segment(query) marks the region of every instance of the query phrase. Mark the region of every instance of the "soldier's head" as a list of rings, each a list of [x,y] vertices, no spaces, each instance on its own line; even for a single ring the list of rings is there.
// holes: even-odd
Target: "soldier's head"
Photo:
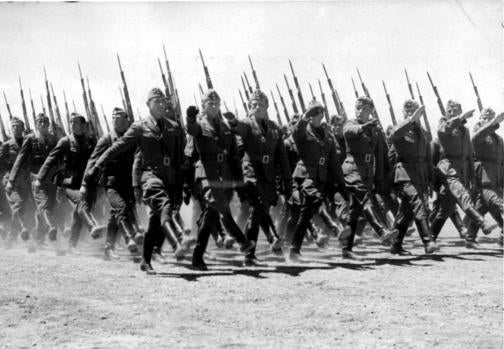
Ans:
[[[368,122],[374,109],[374,104],[373,102],[370,98],[363,96],[357,98],[355,105],[355,113],[356,117],[361,123],[365,123]]]
[[[11,120],[11,128],[12,134],[14,138],[18,139],[23,137],[23,133],[25,128],[24,126],[24,122],[20,119],[16,117],[13,117]]]
[[[43,113],[39,113],[36,117],[35,119],[36,125],[35,125],[37,130],[41,135],[46,136],[49,134],[49,124],[50,126],[49,118]]]
[[[447,104],[446,105],[446,116],[449,118],[453,118],[459,116],[462,112],[461,104],[459,102],[452,100],[448,100]]]
[[[219,115],[220,111],[220,104],[221,100],[219,96],[215,90],[214,89],[210,89],[205,92],[205,93],[202,99],[202,108],[205,113],[206,114],[211,117],[215,117]]]
[[[486,123],[489,122],[494,119],[496,115],[494,110],[491,108],[484,108],[481,112],[480,118],[479,118],[482,123]]]
[[[310,122],[313,126],[318,127],[321,125],[323,119],[324,113],[324,107],[320,103],[316,101],[312,101],[308,107],[305,113],[305,117],[309,119]]]
[[[345,122],[345,117],[340,115],[332,115],[330,121],[332,127],[336,135],[342,135],[343,133],[343,126]]]
[[[404,119],[406,119],[410,118],[419,107],[419,104],[415,101],[411,99],[408,99],[403,103],[403,107],[402,111]]]
[[[112,121],[115,132],[121,135],[127,130],[130,125],[128,114],[122,109],[123,108],[115,107],[112,112]]]
[[[261,90],[257,89],[251,94],[250,99],[248,104],[249,110],[249,116],[253,116],[257,119],[263,120],[268,118],[267,111],[269,104],[268,98]]]
[[[166,98],[163,92],[158,88],[153,88],[149,91],[146,103],[149,109],[151,115],[157,120],[167,116],[168,102],[169,102]]]
[[[86,120],[83,116],[76,112],[72,112],[70,116],[70,125],[71,131],[73,135],[80,136],[85,134],[87,128],[87,124]]]
[[[290,132],[289,127],[288,125],[282,125],[280,128],[282,135],[283,138],[287,138],[288,137]]]

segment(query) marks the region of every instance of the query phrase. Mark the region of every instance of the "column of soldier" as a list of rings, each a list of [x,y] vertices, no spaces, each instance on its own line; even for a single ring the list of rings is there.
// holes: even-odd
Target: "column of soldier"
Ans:
[[[434,138],[430,133],[424,106],[416,102],[408,80],[412,98],[403,102],[403,120],[397,123],[387,91],[393,126],[383,130],[369,92],[363,83],[364,97],[356,93],[355,116],[348,118],[330,79],[328,83],[339,115],[329,116],[326,105],[313,98],[306,108],[293,70],[301,112],[289,87],[295,113],[289,116],[281,98],[288,124],[283,126],[274,100],[278,124],[268,118],[269,99],[261,89],[254,69],[255,90],[243,88],[249,103],[242,101],[247,116],[239,120],[234,112],[221,112],[221,102],[202,57],[208,90],[201,93],[201,110],[194,106],[187,107],[184,125],[173,83],[163,76],[166,94],[159,88],[150,89],[146,101],[150,115],[133,123],[128,93],[125,88],[127,103],[113,109],[110,130],[97,137],[91,130],[92,119],[75,112],[68,115],[68,130],[65,136],[43,112],[35,116],[35,131],[25,134],[25,122],[15,116],[11,117],[11,137],[0,145],[0,164],[3,180],[0,205],[3,238],[8,246],[20,236],[33,251],[47,239],[55,244],[68,237],[68,253],[75,253],[81,230],[87,228],[94,240],[106,235],[105,259],[118,259],[115,247],[117,238],[122,235],[131,254],[141,256],[140,269],[153,275],[152,259],[163,264],[167,262],[161,251],[165,239],[179,261],[192,249],[192,267],[198,270],[208,270],[204,259],[210,235],[218,248],[232,248],[236,243],[244,256],[244,266],[263,266],[256,256],[256,246],[260,229],[264,233],[273,253],[281,255],[288,244],[287,262],[304,263],[301,251],[304,242],[313,241],[321,248],[326,247],[331,237],[340,244],[342,258],[359,261],[364,258],[352,250],[360,242],[364,225],[369,224],[378,239],[394,255],[411,255],[402,242],[414,223],[427,255],[439,250],[437,242],[444,223],[450,217],[467,249],[478,249],[477,233],[495,234],[502,247],[504,159],[503,139],[495,133],[504,116],[482,106],[476,87],[480,116],[471,136],[465,124],[475,110],[463,111],[460,103],[450,100],[444,106],[431,80],[442,113]],[[197,221],[195,239],[179,214],[183,204],[191,205]],[[93,211],[105,208],[100,197],[106,197],[109,209],[107,225],[100,224]],[[148,223],[145,232],[138,226],[138,205],[147,205]],[[232,208],[237,196],[240,204],[236,211]],[[465,213],[464,220],[459,216],[457,206]],[[30,208],[34,203],[36,215],[32,217]],[[488,212],[497,224],[484,217]],[[421,125],[422,115],[427,127]]]

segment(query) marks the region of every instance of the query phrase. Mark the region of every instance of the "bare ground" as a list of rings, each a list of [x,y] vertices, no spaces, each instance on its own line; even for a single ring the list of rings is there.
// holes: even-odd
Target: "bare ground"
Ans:
[[[363,245],[355,249],[367,256],[364,263],[345,262],[336,248],[319,250],[312,245],[304,247],[304,256],[314,262],[308,264],[288,265],[279,257],[269,253],[265,242],[259,243],[259,257],[270,264],[266,268],[245,268],[240,266],[242,259],[235,250],[217,250],[211,242],[209,248],[216,260],[208,260],[210,272],[197,272],[189,269],[190,259],[178,264],[172,259],[169,265],[153,264],[159,275],[146,276],[122,249],[120,261],[106,262],[101,259],[100,241],[81,244],[82,255],[58,256],[50,248],[31,253],[21,244],[9,250],[0,247],[0,348],[141,348],[210,347],[225,348],[270,347],[433,348],[503,348],[503,275],[502,252],[493,238],[480,237],[482,250],[467,250],[452,228],[442,232],[440,252],[433,256],[425,256],[417,235],[407,238],[405,245],[415,254],[409,257],[393,257],[371,237],[366,238]]]

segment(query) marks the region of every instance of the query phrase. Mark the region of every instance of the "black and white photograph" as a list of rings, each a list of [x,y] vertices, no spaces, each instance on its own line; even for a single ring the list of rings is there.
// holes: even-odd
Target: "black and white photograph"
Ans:
[[[336,0],[304,1],[0,2],[0,327],[0,348],[401,348],[504,348],[503,202],[504,196],[504,3],[500,0]]]

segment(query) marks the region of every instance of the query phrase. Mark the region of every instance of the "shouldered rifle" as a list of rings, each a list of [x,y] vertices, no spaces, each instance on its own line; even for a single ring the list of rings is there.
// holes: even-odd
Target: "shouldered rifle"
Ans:
[[[175,83],[172,72],[170,68],[169,61],[168,62],[165,46],[163,43],[163,50],[167,72],[167,80],[169,88],[171,95],[166,97],[171,99],[173,106],[175,110],[176,116],[177,121],[184,130],[184,124],[181,107],[180,101],[178,93],[178,89],[176,88]]]
[[[125,102],[122,90],[122,89],[119,85],[119,89],[122,103],[123,107],[123,108],[126,112],[127,109],[126,102]]]
[[[79,63],[78,62],[78,67],[79,71],[80,79],[81,84],[83,101],[87,118],[87,120],[91,120],[90,111],[87,95],[85,86],[84,77],[83,79],[81,68]]]
[[[44,102],[42,95],[40,97],[42,109],[44,114],[45,115],[47,116],[45,107]]]
[[[103,105],[100,105],[102,113],[102,114],[105,124],[107,131],[107,133],[110,133],[111,132],[111,128],[110,127],[109,122],[104,111]]]
[[[57,98],[54,92],[52,83],[51,82],[50,89],[51,87],[51,92],[52,94],[55,107],[57,121],[59,126],[65,131],[64,126],[59,108],[58,101],[57,103]]]
[[[289,63],[290,67],[293,77],[294,82],[297,90],[298,97],[301,107],[302,112],[304,113],[306,110],[305,104],[304,101],[300,87],[298,80],[298,79],[295,74],[291,60],[289,58]]]
[[[288,80],[285,74],[284,73],[284,78],[289,94],[292,104],[293,112],[296,114],[300,113],[299,112],[296,103],[293,93],[293,92],[289,85]]]
[[[470,78],[475,94],[477,99],[477,103],[479,111],[481,112],[483,108],[482,102],[480,97],[478,89],[475,83],[472,75],[470,71],[469,73]]]
[[[126,104],[126,109],[130,123],[134,123],[134,116],[132,108],[131,102],[127,85],[124,72],[121,65],[120,59],[118,53],[117,55],[117,59],[121,77],[123,85],[124,97]]]
[[[359,96],[358,92],[356,88],[355,83],[353,78],[351,78],[353,88],[354,92],[355,98],[358,98]]]
[[[70,133],[70,112],[69,110],[65,91],[63,90],[64,103],[65,107],[66,116],[67,132],[68,133]]]
[[[366,96],[367,97],[372,100],[369,91],[364,83],[359,70],[358,71],[358,67],[356,70],[357,70],[358,76],[361,83],[362,88]],[[376,105],[374,105],[373,112],[373,116],[379,123],[381,126],[381,121],[378,114],[376,110]]]
[[[8,136],[6,132],[6,130],[0,113],[0,133],[2,137],[2,141],[4,142],[8,140]]]
[[[201,50],[199,48],[199,53],[202,63],[206,80],[207,88],[209,89],[213,89],[213,85],[211,79],[208,69],[208,68],[205,63],[204,60]]]
[[[240,76],[243,88],[247,101],[250,99],[249,92],[245,84],[245,82],[243,76]]]
[[[237,118],[238,118],[239,115],[238,110],[235,99],[233,97],[233,101],[234,111]]]
[[[32,117],[35,127],[36,125],[36,121],[35,123],[36,118],[36,114],[33,100],[31,92],[31,89],[29,89],[30,102],[31,106],[32,113]]]
[[[279,125],[281,126],[282,124],[281,117],[280,119],[280,114],[278,108],[278,106],[275,99],[274,98],[273,92],[270,89],[270,94],[273,102],[276,113],[277,120]]]
[[[247,76],[245,71],[244,70],[243,74],[249,93],[251,94],[253,93],[253,89],[250,84]]]
[[[335,106],[338,114],[344,116],[344,111],[342,107],[341,101],[340,101],[335,89],[329,76],[328,75],[325,65],[322,62],[322,66],[328,83]],[[320,89],[322,90],[321,86]]]
[[[73,101],[72,99],[73,111],[76,112],[76,107],[74,99]]]
[[[385,82],[382,79],[382,82],[383,86],[387,101],[389,105],[389,110],[392,122],[395,127],[397,124],[397,122],[393,108],[393,107],[390,96],[386,88]]]
[[[430,126],[426,113],[425,109],[424,108],[423,114],[423,118],[427,132],[428,132],[431,141],[433,139],[432,136],[432,134]],[[416,82],[417,91],[419,99],[421,105],[424,105],[423,97],[420,91],[418,82],[417,84]]]
[[[195,106],[198,106],[198,102],[197,101],[196,96],[193,92],[193,97],[195,102]]]
[[[199,90],[201,99],[203,99],[204,92],[202,87],[201,83],[198,83]]]
[[[412,86],[410,82],[408,74],[406,68],[404,68],[404,70],[408,87],[409,93],[410,93],[411,99],[415,100],[415,98]]]
[[[52,106],[51,96],[49,88],[49,84],[48,81],[45,67],[43,68],[44,72],[44,75],[46,91],[46,98],[48,111],[51,124],[51,126],[55,127],[53,126],[57,123],[55,121],[54,112]]]
[[[98,115],[95,104],[93,100],[89,82],[88,78],[86,77],[88,88],[89,102],[91,119],[89,119],[90,122],[92,127],[92,131],[94,132],[96,139],[100,138],[103,134],[103,129],[99,121]]]
[[[290,121],[289,115],[288,113],[284,98],[283,97],[279,89],[278,84],[276,84],[276,88],[282,105],[284,114],[287,122],[288,124]]]
[[[30,126],[28,118],[26,105],[24,97],[24,94],[21,81],[21,79],[19,76],[20,96],[21,94],[22,105],[23,117],[25,125],[26,133],[29,133],[30,131]]]
[[[164,87],[165,87],[165,94],[167,97],[168,99],[170,95],[171,95],[169,87],[167,82],[166,77],[162,68],[162,67],[159,57],[158,59],[158,63]]]
[[[329,114],[326,100],[325,95],[325,94],[323,91],[322,86],[320,80],[318,80],[318,83],[320,91],[321,97],[324,107],[324,112],[326,121],[329,125],[330,121]]]
[[[242,104],[244,108],[246,115],[248,114],[248,110],[247,105],[243,98],[243,96],[241,92],[241,90],[238,90]]]
[[[169,86],[166,90],[166,97],[171,99],[172,95],[174,92],[174,88],[173,81],[171,77],[171,72],[168,61],[165,46],[163,43],[163,52],[165,60],[165,64],[167,71],[167,78],[163,78],[163,82],[167,81],[166,82],[165,86]],[[162,73],[161,65],[160,63],[160,69]]]
[[[256,85],[256,89],[260,89],[260,87],[259,82],[257,77],[256,72],[253,66],[250,55],[248,55],[249,62],[251,67],[253,77]]]
[[[427,70],[427,75],[432,88],[435,95],[437,99],[437,103],[442,116],[446,116],[446,112],[442,101],[436,86],[434,84],[428,71]]]
[[[316,98],[313,92],[313,91],[311,83],[308,83],[310,92],[311,93],[312,101],[316,101]]]
[[[3,90],[3,94],[7,110],[9,115],[9,119],[12,119],[13,117],[11,111],[10,106],[7,100],[5,92]]]

